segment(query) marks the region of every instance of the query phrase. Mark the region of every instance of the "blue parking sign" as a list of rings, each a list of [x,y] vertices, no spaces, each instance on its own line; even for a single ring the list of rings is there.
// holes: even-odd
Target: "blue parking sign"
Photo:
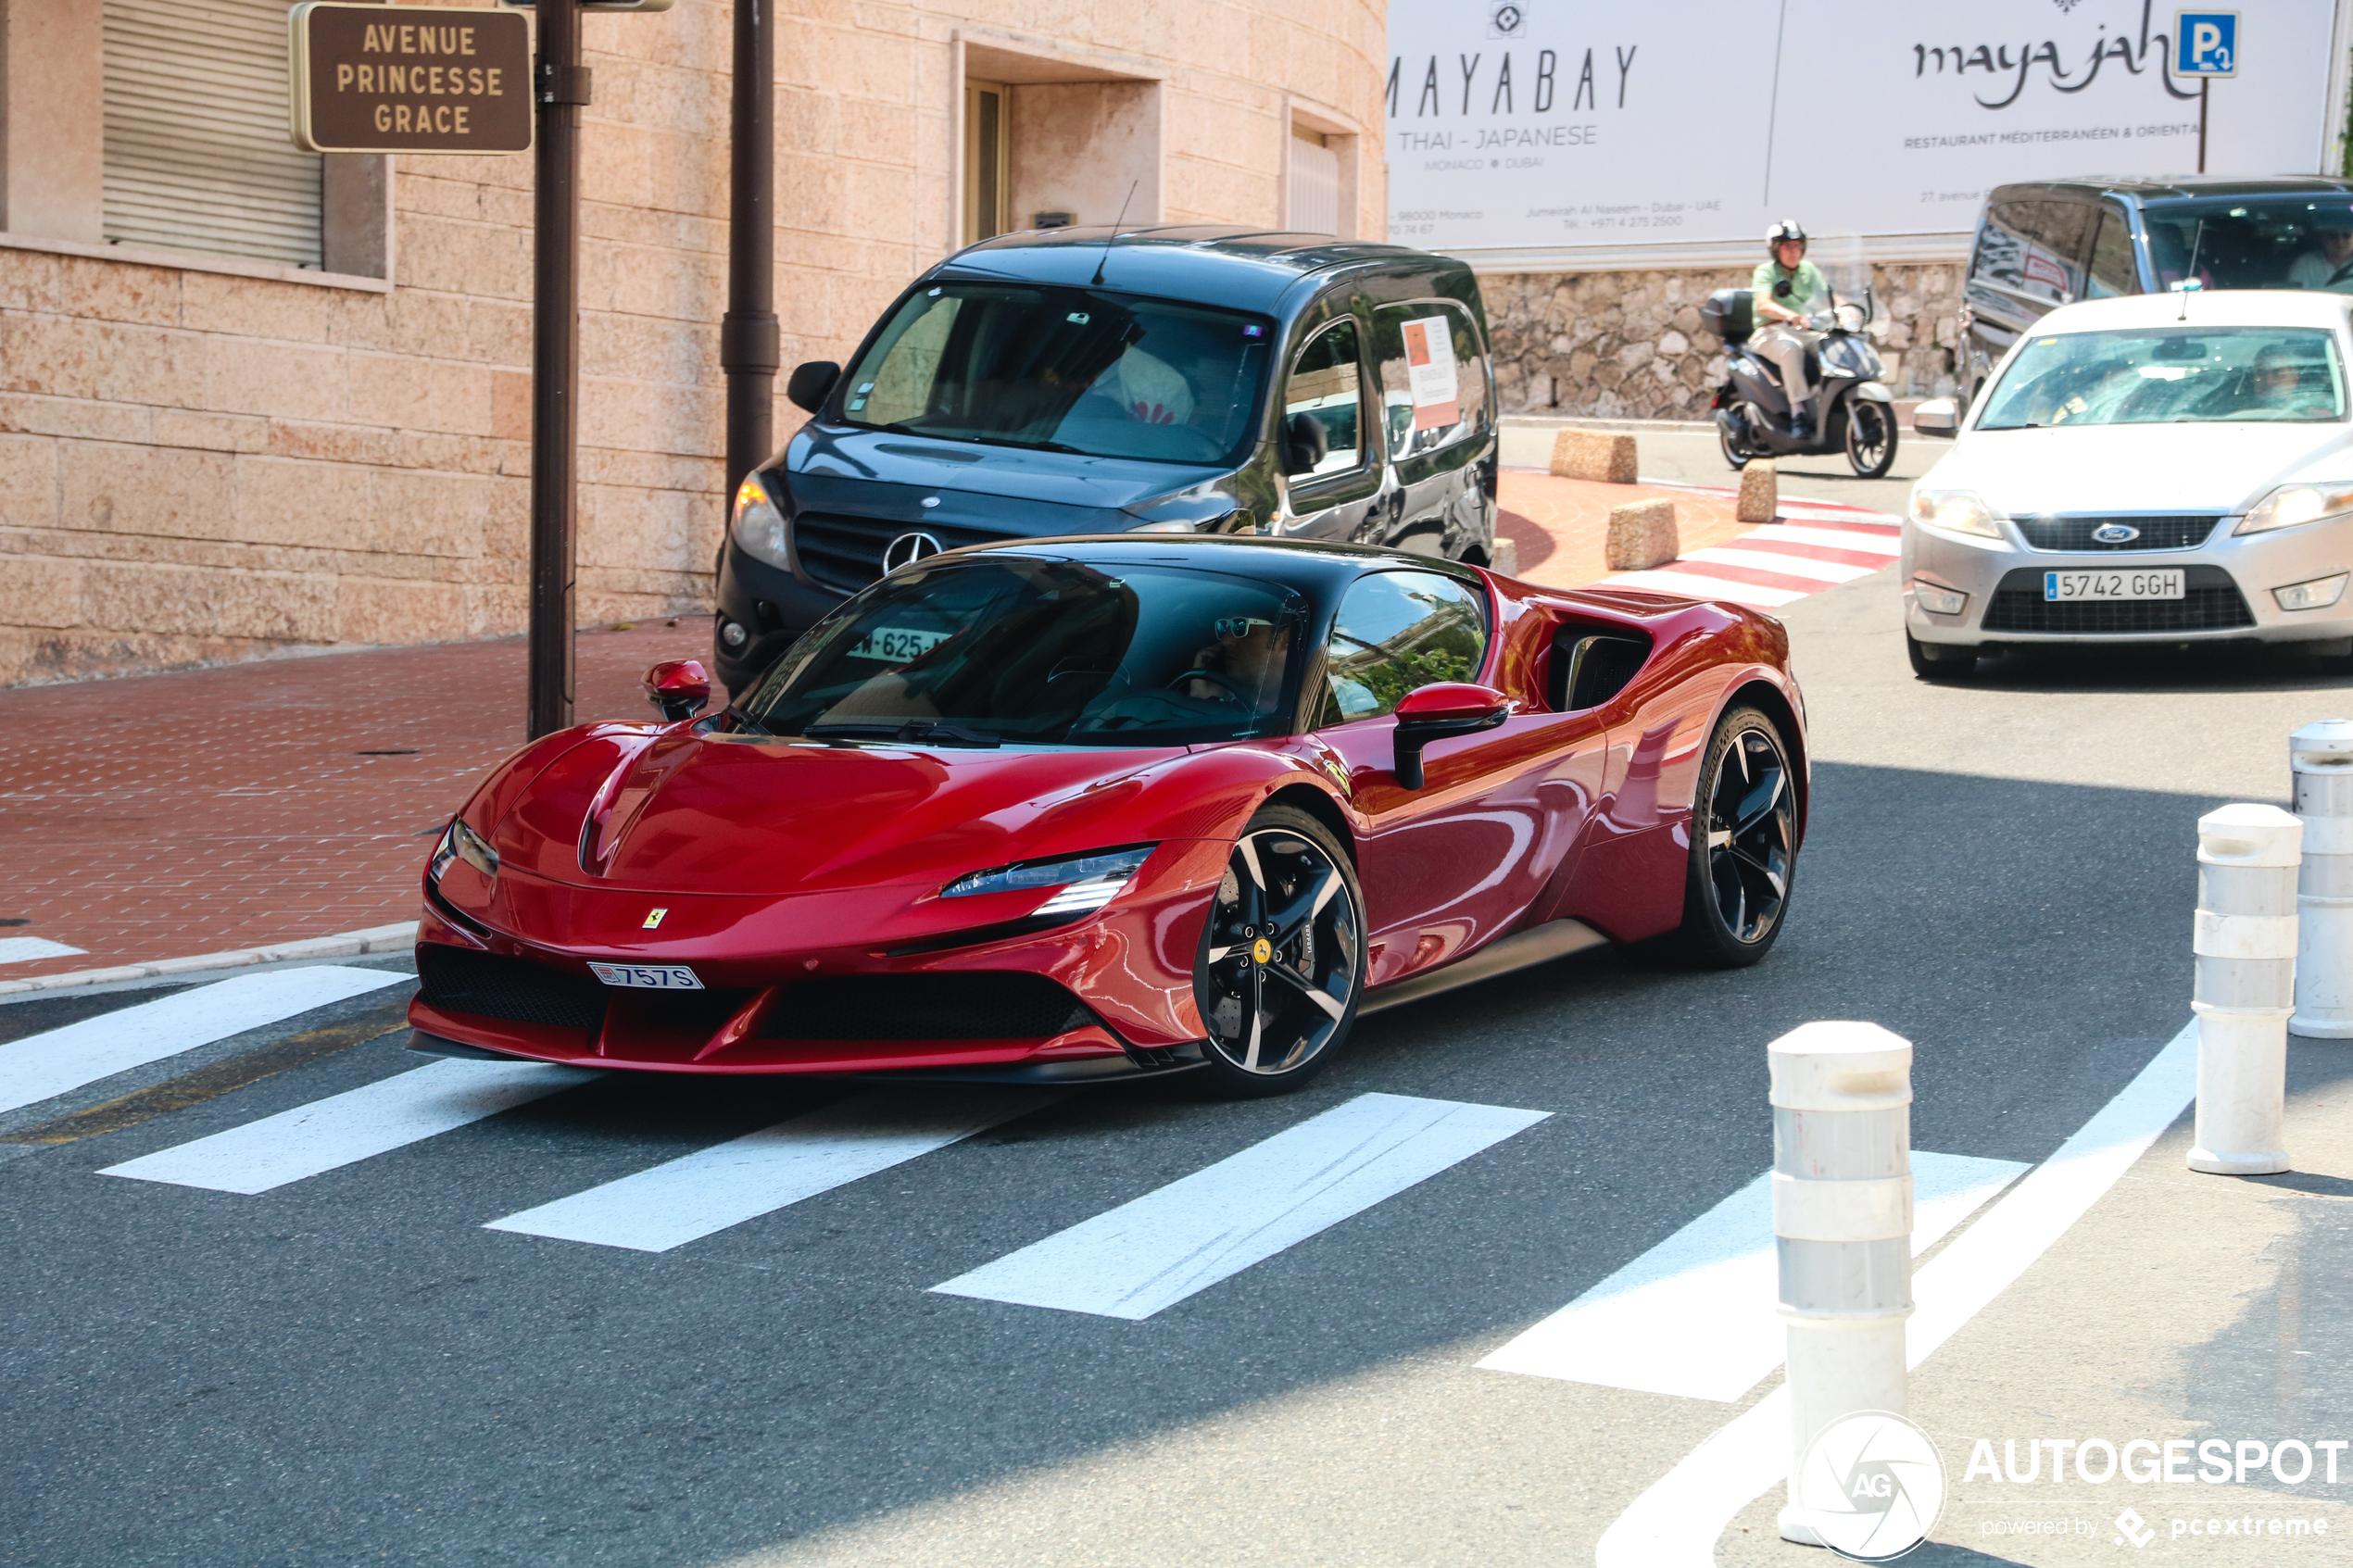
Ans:
[[[2176,46],[2174,73],[2181,76],[2228,77],[2235,75],[2237,12],[2189,12],[2177,13],[2175,38]]]

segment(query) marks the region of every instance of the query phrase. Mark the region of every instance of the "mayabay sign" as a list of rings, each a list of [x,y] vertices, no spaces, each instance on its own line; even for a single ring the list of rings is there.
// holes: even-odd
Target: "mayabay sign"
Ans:
[[[530,25],[522,14],[473,8],[432,8],[313,0],[290,11],[292,132],[296,144],[308,151],[389,154],[514,154],[532,149],[535,124]]]

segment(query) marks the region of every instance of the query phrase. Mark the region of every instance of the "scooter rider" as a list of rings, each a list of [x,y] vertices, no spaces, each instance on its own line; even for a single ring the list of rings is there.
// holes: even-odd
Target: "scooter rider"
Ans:
[[[1753,314],[1760,325],[1750,343],[1780,370],[1784,393],[1791,406],[1793,433],[1803,439],[1811,437],[1811,417],[1806,403],[1812,391],[1806,371],[1806,350],[1818,336],[1805,330],[1808,317],[1831,309],[1831,296],[1819,270],[1805,258],[1808,238],[1797,221],[1784,219],[1768,229],[1768,259],[1755,266],[1751,281]]]

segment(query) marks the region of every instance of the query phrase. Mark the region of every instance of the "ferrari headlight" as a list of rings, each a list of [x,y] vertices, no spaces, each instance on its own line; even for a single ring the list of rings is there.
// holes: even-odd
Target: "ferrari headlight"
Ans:
[[[952,897],[1032,889],[1058,889],[1032,913],[1037,915],[1086,913],[1105,906],[1125,888],[1156,847],[1145,845],[1085,856],[1024,863],[974,872],[943,887],[940,897]]]
[[[1910,498],[1910,517],[1916,523],[1943,532],[1997,539],[2004,537],[1991,508],[1975,493],[1965,490],[1935,490],[1915,487]]]
[[[2296,526],[2353,513],[2353,483],[2293,484],[2276,490],[2249,510],[2234,531],[2235,534],[2247,534]]]
[[[453,861],[462,859],[487,877],[496,877],[500,860],[495,849],[460,819],[453,819],[437,845],[429,867],[429,879],[437,884]]]
[[[756,473],[745,477],[736,495],[730,525],[735,541],[747,554],[771,565],[789,569],[787,524]]]

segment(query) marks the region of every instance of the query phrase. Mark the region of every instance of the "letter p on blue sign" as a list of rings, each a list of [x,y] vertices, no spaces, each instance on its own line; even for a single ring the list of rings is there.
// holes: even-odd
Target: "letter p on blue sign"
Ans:
[[[2237,12],[2186,12],[2176,14],[2174,74],[2183,76],[2230,77],[2235,75]]]

